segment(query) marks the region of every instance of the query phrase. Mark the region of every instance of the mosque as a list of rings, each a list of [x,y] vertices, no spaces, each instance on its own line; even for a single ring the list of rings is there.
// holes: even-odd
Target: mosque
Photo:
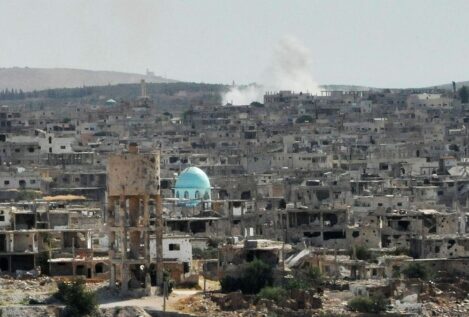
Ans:
[[[181,172],[176,181],[174,189],[175,196],[178,200],[178,205],[188,207],[194,207],[198,205],[201,201],[211,201],[211,186],[210,181],[208,177],[203,170],[197,167],[192,166],[185,169]]]

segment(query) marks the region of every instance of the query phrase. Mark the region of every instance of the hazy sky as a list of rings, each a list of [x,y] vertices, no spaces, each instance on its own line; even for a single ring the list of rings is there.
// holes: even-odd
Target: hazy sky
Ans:
[[[321,84],[351,84],[390,87],[424,86],[459,80],[469,80],[469,1],[396,0],[342,1],[323,0],[285,1],[265,0],[187,0],[183,1],[133,0],[124,1],[116,0],[0,0],[0,67],[22,66],[39,67],[68,67],[101,70],[113,70],[143,73],[148,68],[157,74],[181,80],[230,83],[233,79],[238,83],[261,81],[262,75],[272,62],[272,52],[284,36],[295,38],[311,52],[311,72],[315,80]]]

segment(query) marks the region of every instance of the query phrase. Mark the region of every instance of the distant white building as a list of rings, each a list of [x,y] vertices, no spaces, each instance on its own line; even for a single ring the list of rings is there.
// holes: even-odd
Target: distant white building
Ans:
[[[190,267],[192,260],[192,245],[189,236],[165,236],[162,243],[163,247],[163,259],[166,261],[175,261],[183,263],[187,263]],[[152,259],[156,259],[156,239],[151,237],[150,244],[150,255]]]

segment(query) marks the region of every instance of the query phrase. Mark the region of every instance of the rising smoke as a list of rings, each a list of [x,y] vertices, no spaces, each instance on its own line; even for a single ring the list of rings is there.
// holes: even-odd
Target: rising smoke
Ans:
[[[251,103],[253,101],[258,101],[262,102],[264,94],[268,91],[291,90],[297,92],[308,92],[316,95],[320,90],[318,84],[313,80],[311,72],[311,52],[299,41],[293,37],[284,37],[277,45],[273,54],[273,64],[265,71],[266,77],[260,85],[251,85],[239,87],[235,86],[223,95],[223,104],[243,105]]]

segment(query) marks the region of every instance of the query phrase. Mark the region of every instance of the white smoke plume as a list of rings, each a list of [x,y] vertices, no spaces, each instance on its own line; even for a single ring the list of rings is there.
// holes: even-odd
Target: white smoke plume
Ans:
[[[251,85],[239,87],[234,86],[228,92],[223,95],[223,104],[230,103],[234,105],[245,105],[255,101],[262,102],[264,94],[268,91],[290,90],[297,92],[308,92],[317,95],[320,91],[318,84],[314,80],[311,73],[311,52],[299,41],[293,37],[284,37],[277,45],[274,51],[272,64],[265,72],[265,78],[260,85]]]
[[[254,84],[250,84],[252,85],[237,87],[239,86],[235,86],[231,87],[229,91],[223,94],[222,99],[223,97],[223,105],[227,104],[240,105],[247,105],[254,101],[262,102],[265,91],[263,86],[258,85]]]

